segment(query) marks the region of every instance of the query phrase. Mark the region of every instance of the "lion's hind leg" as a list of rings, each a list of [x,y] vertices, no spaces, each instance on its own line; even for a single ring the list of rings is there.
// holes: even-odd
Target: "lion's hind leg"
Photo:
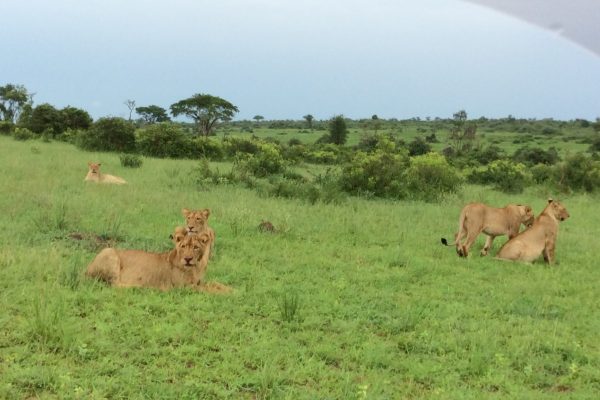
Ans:
[[[118,285],[121,267],[121,263],[119,255],[115,249],[111,248],[105,248],[99,253],[89,265],[86,272],[86,275],[106,282],[112,285]]]

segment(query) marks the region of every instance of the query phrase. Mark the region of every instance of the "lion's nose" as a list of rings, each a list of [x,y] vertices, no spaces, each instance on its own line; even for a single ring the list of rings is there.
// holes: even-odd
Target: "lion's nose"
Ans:
[[[190,264],[190,262],[191,262],[193,258],[191,257],[184,257],[184,259],[186,262],[186,264]]]

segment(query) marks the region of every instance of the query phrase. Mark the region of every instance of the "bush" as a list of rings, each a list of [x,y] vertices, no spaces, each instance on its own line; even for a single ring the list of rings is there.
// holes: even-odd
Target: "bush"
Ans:
[[[594,160],[590,157],[585,156],[583,153],[578,153],[566,158],[564,162],[560,163],[557,167],[557,175],[559,188],[566,192],[582,190],[589,192],[594,191],[600,187],[600,162]]]
[[[142,158],[138,155],[132,154],[121,154],[120,157],[120,162],[123,167],[136,168],[137,168],[141,167],[143,162]]]
[[[404,172],[404,179],[408,197],[421,200],[430,201],[436,201],[448,194],[457,192],[460,188],[463,182],[463,178],[456,169],[449,165],[444,156],[434,152],[410,158],[410,167]]]
[[[553,167],[545,164],[537,164],[530,168],[530,169],[534,183],[541,184],[547,183],[552,181],[555,176],[555,171]]]
[[[486,165],[494,161],[504,158],[505,154],[503,150],[498,146],[494,145],[490,145],[482,149],[478,149],[474,151],[472,156],[479,164]]]
[[[15,126],[12,122],[8,121],[0,121],[0,134],[5,135],[11,135],[13,132],[15,128]]]
[[[33,132],[26,128],[16,127],[13,132],[12,135],[15,140],[24,141],[28,140],[33,139],[35,135]]]
[[[260,150],[258,141],[244,138],[234,137],[225,137],[222,143],[225,154],[229,157],[234,157],[237,153],[253,154],[257,154]]]
[[[239,154],[236,163],[239,168],[246,169],[251,172],[254,176],[262,177],[283,172],[285,168],[285,162],[278,147],[274,144],[268,143],[260,143],[259,146],[260,151],[256,154]]]
[[[135,151],[135,128],[133,124],[121,118],[113,117],[102,118],[95,122],[87,132],[85,130],[78,138],[77,145],[83,149],[97,151],[107,151],[130,152]]]
[[[487,166],[474,169],[467,177],[469,181],[473,183],[488,184],[493,185],[495,189],[509,193],[521,193],[524,189],[532,180],[531,173],[527,171],[526,165],[519,163],[515,163],[508,160],[496,160]]]
[[[225,155],[225,151],[223,147],[220,142],[207,138],[203,137],[199,137],[192,140],[191,145],[191,152],[192,158],[202,158],[217,161],[223,160]]]
[[[514,161],[528,165],[545,164],[549,165],[553,165],[560,161],[560,158],[556,149],[557,148],[552,147],[547,150],[543,150],[542,148],[525,146],[516,150],[512,158]]]
[[[180,127],[174,124],[166,122],[149,125],[137,131],[136,136],[136,146],[138,151],[142,154],[148,156],[162,158],[191,158],[191,139],[185,135]]]
[[[423,155],[429,153],[431,150],[431,145],[427,143],[424,139],[420,137],[416,137],[413,141],[409,142],[408,145],[409,154],[411,157],[414,156]]]
[[[369,154],[362,152],[357,152],[348,164],[343,167],[340,178],[340,184],[343,190],[352,194],[366,194],[383,197],[402,198],[405,194],[402,182],[402,176],[409,163],[407,151],[395,152],[395,144],[389,140],[383,140],[379,145],[377,150]]]

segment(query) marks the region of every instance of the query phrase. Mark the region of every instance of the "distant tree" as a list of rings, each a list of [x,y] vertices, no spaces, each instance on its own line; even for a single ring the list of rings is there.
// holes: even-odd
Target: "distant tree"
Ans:
[[[313,129],[313,123],[314,117],[310,114],[306,114],[308,115],[303,116],[303,120],[304,119],[307,121],[309,129],[312,131]]]
[[[135,100],[133,100],[127,99],[124,103],[129,110],[129,116],[128,120],[131,121],[131,117],[133,112],[135,109],[136,104]]]
[[[237,107],[229,102],[219,97],[206,94],[195,94],[194,96],[179,101],[170,106],[172,116],[186,115],[195,121],[199,133],[205,136],[209,136],[219,121],[227,121],[231,120],[235,113],[239,111]]]
[[[256,115],[252,118],[257,122],[257,124],[262,120],[264,120],[264,117],[261,115]]]
[[[371,125],[376,135],[378,131],[381,128],[382,124],[377,114],[373,114],[371,118]]]
[[[449,138],[452,142],[452,146],[457,154],[463,153],[471,149],[476,138],[477,125],[474,123],[467,123],[467,114],[465,110],[461,110],[453,114],[453,125],[450,132]]]
[[[339,115],[331,119],[329,125],[329,137],[332,143],[339,145],[342,145],[346,143],[347,137],[348,132],[346,122],[343,116]]]
[[[32,100],[33,94],[28,93],[27,89],[22,85],[8,84],[4,86],[0,86],[0,112],[2,115],[2,120],[11,122],[13,123],[17,121],[24,106],[32,104]]]
[[[65,129],[73,129],[75,130],[80,129],[84,130],[89,128],[93,122],[92,118],[87,111],[72,106],[68,106],[59,111],[63,120],[63,125]]]
[[[33,132],[40,134],[46,130],[50,130],[54,136],[61,133],[65,130],[63,118],[61,112],[51,105],[46,103],[37,106],[33,109],[28,122],[27,128]]]
[[[600,118],[597,118],[595,123],[592,124],[592,127],[595,132],[600,132]]]
[[[150,106],[137,107],[135,110],[137,114],[141,116],[144,121],[148,124],[153,124],[159,122],[166,122],[171,121],[165,109],[159,106],[155,105],[148,105]]]

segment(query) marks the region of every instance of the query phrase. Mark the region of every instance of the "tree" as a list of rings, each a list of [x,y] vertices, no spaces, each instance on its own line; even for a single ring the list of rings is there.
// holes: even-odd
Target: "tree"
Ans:
[[[476,137],[477,124],[473,123],[467,124],[467,115],[466,111],[462,110],[453,114],[453,126],[450,132],[449,139],[453,142],[452,146],[457,154],[463,153],[471,149]]]
[[[65,130],[68,129],[78,130],[79,129],[84,130],[89,128],[93,122],[92,118],[87,111],[72,106],[68,106],[60,110],[62,117]]]
[[[343,116],[339,115],[332,118],[329,124],[329,128],[330,138],[331,142],[338,145],[342,145],[346,143],[348,131],[345,120]]]
[[[60,111],[53,106],[47,103],[45,103],[37,106],[33,109],[30,117],[27,126],[31,131],[40,134],[45,131],[48,130],[52,131],[53,136],[61,133],[65,130],[63,121],[63,117]]]
[[[257,124],[262,120],[264,120],[264,117],[261,115],[256,115],[252,118],[255,120],[256,120]]]
[[[33,94],[28,93],[27,89],[22,85],[9,84],[0,87],[0,112],[2,115],[2,120],[12,122],[12,123],[16,122],[24,106],[28,104],[31,105]]]
[[[205,136],[209,136],[219,121],[228,121],[232,119],[235,113],[239,111],[238,108],[229,102],[219,97],[206,94],[196,94],[189,98],[181,100],[175,103],[170,106],[171,114],[175,117],[181,115],[185,115],[193,119],[195,122],[199,133]]]
[[[375,132],[376,135],[378,131],[381,128],[382,124],[379,118],[375,113],[371,118],[371,124]]]
[[[307,121],[309,129],[312,131],[313,129],[313,124],[314,117],[310,114],[308,114],[302,117]]]
[[[128,120],[131,121],[131,116],[133,111],[134,111],[136,103],[135,100],[133,100],[127,99],[124,103],[127,107],[129,110],[129,116]]]
[[[153,124],[159,122],[166,122],[171,121],[165,109],[159,106],[155,105],[148,105],[150,106],[138,107],[135,109],[136,113],[140,115],[144,121],[148,124]]]

